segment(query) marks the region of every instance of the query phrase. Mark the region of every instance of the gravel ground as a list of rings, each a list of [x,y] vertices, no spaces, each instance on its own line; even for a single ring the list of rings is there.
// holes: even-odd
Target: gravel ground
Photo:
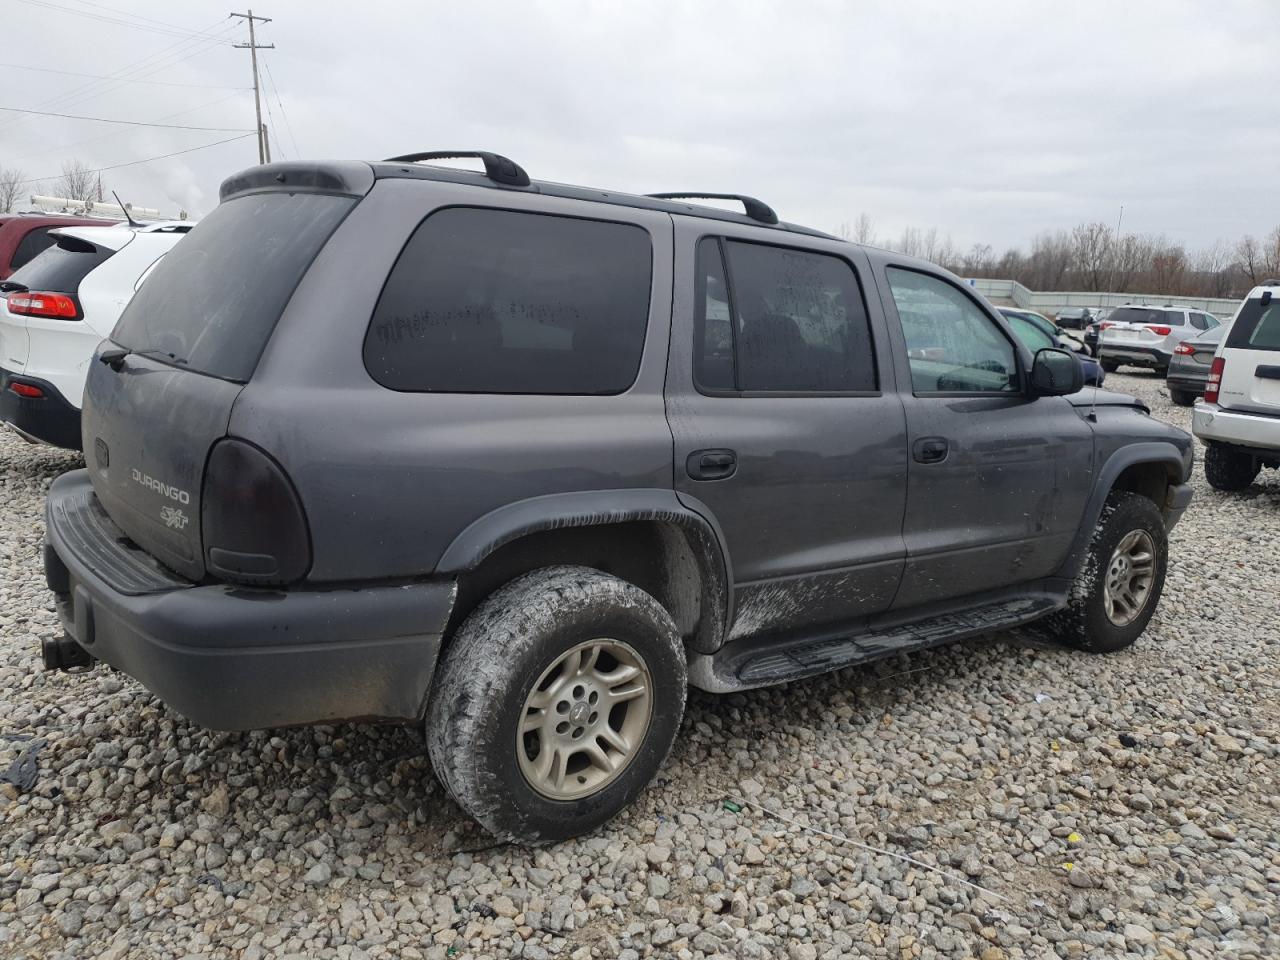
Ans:
[[[41,672],[36,642],[57,627],[41,575],[42,494],[51,478],[79,461],[5,438],[0,441],[0,767],[40,740],[38,785],[28,794],[0,786],[0,957],[507,957],[889,957],[1272,957],[1280,955],[1280,600],[1280,477],[1268,470],[1245,495],[1216,494],[1196,467],[1196,501],[1174,535],[1166,596],[1146,636],[1129,652],[1101,658],[1036,647],[1007,636],[899,659],[781,688],[722,698],[692,692],[682,736],[660,780],[632,809],[596,835],[537,852],[489,844],[433,783],[418,731],[357,725],[235,735],[209,733],[174,715],[126,677],[102,669],[79,677]],[[1142,395],[1162,418],[1189,428],[1189,411],[1173,407],[1157,379],[1139,375],[1112,377],[1112,386]],[[871,853],[837,835],[896,854]]]

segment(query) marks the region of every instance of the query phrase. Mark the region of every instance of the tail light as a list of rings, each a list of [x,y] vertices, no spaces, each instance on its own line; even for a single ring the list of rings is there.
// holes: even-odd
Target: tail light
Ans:
[[[1168,336],[1171,332],[1171,327],[1162,325],[1146,325],[1146,329],[1147,329],[1155,333],[1159,336]]]
[[[297,492],[279,464],[259,448],[239,439],[225,438],[213,447],[206,466],[202,498],[202,533],[209,573],[236,582],[260,585],[279,585],[302,579],[311,565],[311,548],[308,524]]]
[[[1177,345],[1174,351],[1175,354],[1183,356],[1193,356],[1196,351],[1185,342],[1184,342]]]
[[[28,291],[11,293],[7,298],[8,311],[14,314],[49,318],[73,320],[77,318],[79,311],[73,298],[65,294],[53,292]]]
[[[1219,399],[1219,393],[1225,365],[1225,359],[1217,356],[1213,361],[1208,376],[1203,399],[1208,403],[1217,403]]]
[[[1103,330],[1109,329],[1116,324],[1109,322],[1104,322],[1099,324],[1098,328],[1100,333]]]

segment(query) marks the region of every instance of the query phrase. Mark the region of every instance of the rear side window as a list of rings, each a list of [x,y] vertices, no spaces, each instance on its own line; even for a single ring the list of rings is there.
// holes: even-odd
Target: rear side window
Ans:
[[[1231,327],[1226,346],[1230,348],[1269,351],[1280,351],[1280,299],[1273,299],[1264,306],[1260,299],[1251,299],[1245,303]]]
[[[839,257],[804,250],[706,237],[699,243],[695,319],[695,380],[702,390],[753,392],[811,393],[873,392],[877,389],[873,344],[861,290],[852,266]]]
[[[248,381],[284,308],[308,266],[356,200],[345,196],[275,192],[238,197],[224,202],[186,236],[160,261],[124,311],[111,338],[122,346],[195,371],[238,382]]]
[[[1172,326],[1182,326],[1186,324],[1184,312],[1178,311],[1166,311],[1164,314],[1164,324]]]
[[[10,267],[15,270],[27,264],[39,254],[54,244],[56,237],[49,232],[51,228],[38,228],[28,232],[18,243],[11,260]]]
[[[56,243],[43,251],[23,267],[12,274],[6,282],[21,284],[30,290],[56,292],[74,296],[82,279],[95,268],[113,255],[114,251],[70,236],[56,238]]]
[[[387,279],[364,340],[364,362],[371,376],[382,385],[399,391],[523,394],[601,395],[623,393],[638,374],[648,320],[653,250],[647,230],[629,224],[491,209],[457,207],[440,210],[423,221],[410,238]]]

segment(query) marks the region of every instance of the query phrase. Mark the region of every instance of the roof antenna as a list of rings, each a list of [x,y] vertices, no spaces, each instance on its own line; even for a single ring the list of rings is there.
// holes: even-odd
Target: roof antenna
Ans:
[[[139,228],[143,226],[140,222],[135,221],[132,217],[131,212],[120,199],[117,192],[113,190],[112,195],[122,210],[130,226],[135,228]]]

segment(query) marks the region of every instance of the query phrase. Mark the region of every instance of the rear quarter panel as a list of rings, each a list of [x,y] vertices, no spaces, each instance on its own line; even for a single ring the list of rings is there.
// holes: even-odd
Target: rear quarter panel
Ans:
[[[672,439],[664,415],[663,390],[671,308],[672,226],[668,214],[426,180],[379,180],[323,249],[289,303],[253,377],[236,402],[228,432],[258,444],[277,458],[297,487],[310,523],[314,554],[310,580],[327,582],[406,577],[430,573],[450,542],[473,521],[508,503],[545,494],[610,489],[673,488]],[[365,369],[361,349],[370,318],[390,268],[416,226],[435,209],[457,205],[494,207],[634,223],[648,230],[653,248],[649,325],[637,380],[619,396],[507,396],[487,394],[399,393],[377,384]]]

